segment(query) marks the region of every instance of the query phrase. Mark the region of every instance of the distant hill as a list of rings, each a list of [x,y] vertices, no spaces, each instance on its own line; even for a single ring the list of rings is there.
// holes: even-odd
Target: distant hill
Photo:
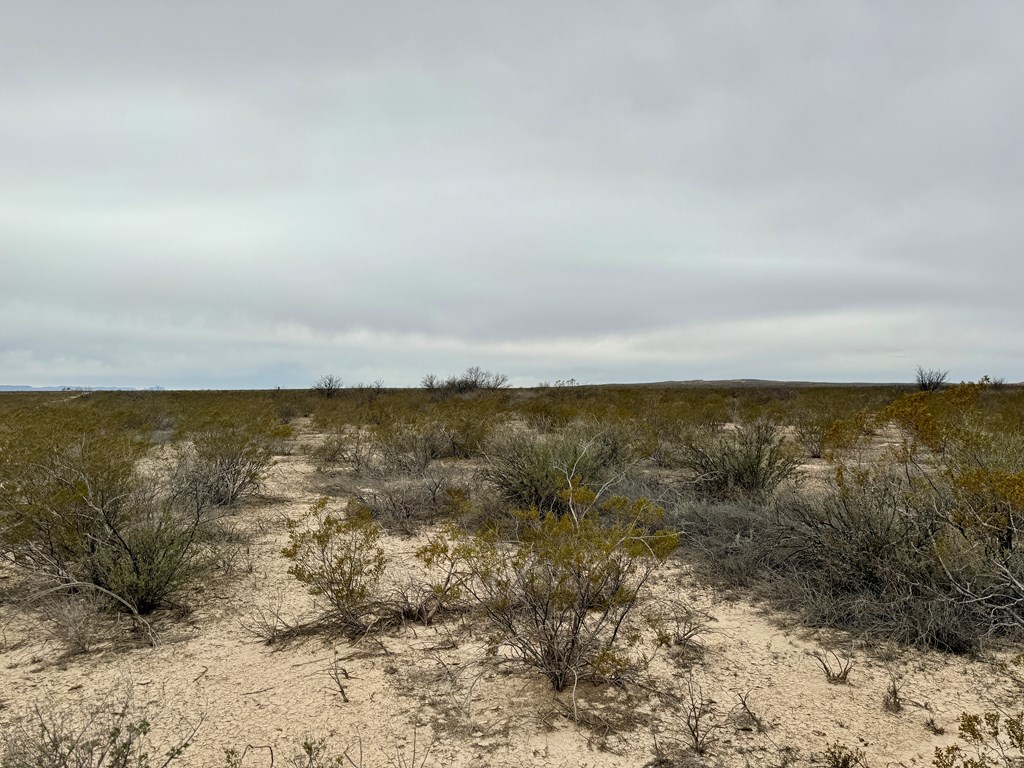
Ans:
[[[685,387],[704,388],[761,388],[784,387],[889,387],[914,386],[912,382],[893,382],[889,383],[871,382],[826,382],[747,379],[715,380],[699,380],[685,380],[654,382],[641,382],[625,384],[602,384],[594,386],[622,387],[681,388]]]

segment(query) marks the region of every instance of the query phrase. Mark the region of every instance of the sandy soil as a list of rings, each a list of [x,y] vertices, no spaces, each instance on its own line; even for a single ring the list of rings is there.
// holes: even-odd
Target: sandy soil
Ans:
[[[511,664],[495,664],[486,657],[483,630],[459,619],[443,627],[409,627],[374,641],[352,643],[325,635],[268,647],[248,629],[261,611],[277,610],[290,619],[308,613],[313,602],[288,572],[280,551],[286,540],[285,519],[302,515],[317,495],[312,467],[299,452],[279,459],[264,498],[240,505],[236,524],[254,533],[251,547],[195,597],[189,616],[159,621],[159,646],[117,644],[67,658],[36,613],[10,601],[0,607],[0,728],[9,727],[39,701],[87,708],[113,686],[130,681],[136,701],[160,711],[153,734],[169,733],[181,719],[205,718],[193,745],[175,765],[222,766],[225,747],[272,746],[277,766],[285,763],[305,736],[328,736],[336,754],[361,742],[366,766],[412,764],[414,739],[418,756],[431,744],[430,766],[642,766],[654,760],[656,742],[673,761],[660,765],[700,765],[682,760],[686,718],[642,691],[584,687],[556,696],[536,672]],[[821,752],[833,741],[865,750],[869,766],[930,766],[935,748],[954,741],[959,713],[1012,706],[1023,690],[1004,652],[973,660],[901,649],[888,654],[852,645],[848,639],[805,631],[742,601],[730,601],[692,582],[685,564],[677,562],[659,576],[651,597],[654,602],[682,598],[710,615],[700,657],[685,664],[662,652],[650,667],[651,684],[688,699],[688,686],[714,704],[714,741],[704,763],[724,766],[821,765]],[[811,653],[826,647],[853,655],[848,685],[830,685]],[[390,537],[387,545],[399,572],[417,546],[415,539]],[[903,711],[893,714],[882,706],[891,673],[902,679]],[[242,765],[270,766],[270,751],[251,750]],[[762,727],[738,706],[743,695]],[[343,680],[346,702],[331,673]]]

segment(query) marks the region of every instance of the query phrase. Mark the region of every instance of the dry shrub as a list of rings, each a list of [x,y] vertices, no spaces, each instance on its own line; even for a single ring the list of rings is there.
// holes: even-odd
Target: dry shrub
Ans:
[[[358,488],[353,491],[353,507],[366,509],[379,524],[390,530],[396,530],[407,535],[414,533],[425,525],[459,516],[470,504],[470,490],[455,484],[446,473],[425,473],[420,475],[384,481],[372,488]]]
[[[479,473],[481,478],[494,487],[509,506],[525,509],[533,507],[543,511],[565,509],[565,503],[560,494],[575,479],[586,487],[606,490],[621,482],[638,460],[637,437],[621,424],[606,425],[593,422],[578,422],[561,432],[543,437],[532,432],[510,428],[492,438],[484,448],[485,465]]]
[[[643,602],[642,592],[647,582],[678,544],[678,536],[666,531],[649,532],[662,512],[645,500],[610,499],[603,512],[617,521],[606,524],[598,513],[595,495],[577,484],[563,494],[567,514],[532,511],[519,513],[519,539],[508,544],[493,533],[461,537],[450,543],[438,540],[427,564],[464,564],[462,587],[482,609],[494,629],[493,649],[506,648],[515,659],[542,672],[558,692],[580,680],[619,680],[645,661],[633,651],[642,637],[631,619]]]
[[[56,593],[48,596],[39,602],[38,610],[45,622],[45,628],[60,644],[68,656],[86,653],[109,641],[116,632],[110,619],[111,601],[100,594],[84,588],[78,594]]]
[[[37,703],[26,718],[13,726],[0,737],[0,768],[151,768],[163,768],[176,761],[193,742],[203,720],[191,722],[180,718],[172,732],[161,736],[152,732],[154,719],[167,719],[154,708],[140,707],[134,700],[130,684],[124,684],[110,691],[99,701],[69,701]]]
[[[245,494],[258,493],[283,440],[291,435],[291,429],[280,422],[269,408],[259,409],[238,408],[232,411],[199,412],[188,417],[179,430],[178,471],[175,480],[183,493],[188,493],[213,506],[224,506],[232,504]]]
[[[762,420],[741,424],[732,430],[722,430],[713,426],[694,429],[681,440],[676,457],[678,465],[691,473],[692,486],[702,495],[719,498],[742,495],[765,498],[774,492],[781,483],[793,477],[799,464],[797,457],[786,443],[780,427],[770,422]]]

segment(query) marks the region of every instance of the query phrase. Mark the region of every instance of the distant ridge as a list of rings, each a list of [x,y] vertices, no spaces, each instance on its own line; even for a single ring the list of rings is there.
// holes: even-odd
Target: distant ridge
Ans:
[[[603,384],[593,386],[622,387],[680,388],[691,387],[738,388],[802,387],[806,388],[819,387],[914,387],[914,382],[827,382],[748,379],[710,380],[695,379],[697,380],[673,380],[657,382],[647,382]]]
[[[713,388],[770,388],[781,387],[804,388],[847,387],[882,388],[898,388],[917,389],[916,383],[910,381],[896,382],[826,382],[750,379],[707,380],[695,379],[697,380],[673,380],[656,382],[615,383],[586,385],[600,387],[694,388],[702,387]],[[1024,387],[1024,382],[1001,382],[1004,387]]]

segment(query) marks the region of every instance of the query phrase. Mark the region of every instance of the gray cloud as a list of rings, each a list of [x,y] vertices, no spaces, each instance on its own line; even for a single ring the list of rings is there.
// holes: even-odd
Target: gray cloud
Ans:
[[[1024,12],[1011,4],[907,3],[661,3],[369,4],[222,1],[168,5],[119,2],[11,4],[0,11],[0,369],[9,382],[212,386],[302,386],[327,369],[347,378],[411,385],[427,370],[446,372],[477,364],[508,371],[519,384],[570,376],[591,381],[747,376],[832,380],[906,380],[916,364],[949,367],[957,379],[991,373],[1024,380],[1024,355],[1014,336],[1024,319],[1016,293],[1024,273],[1018,253],[1024,229],[1024,158],[1014,145],[1024,120],[1023,52],[1016,39]]]

